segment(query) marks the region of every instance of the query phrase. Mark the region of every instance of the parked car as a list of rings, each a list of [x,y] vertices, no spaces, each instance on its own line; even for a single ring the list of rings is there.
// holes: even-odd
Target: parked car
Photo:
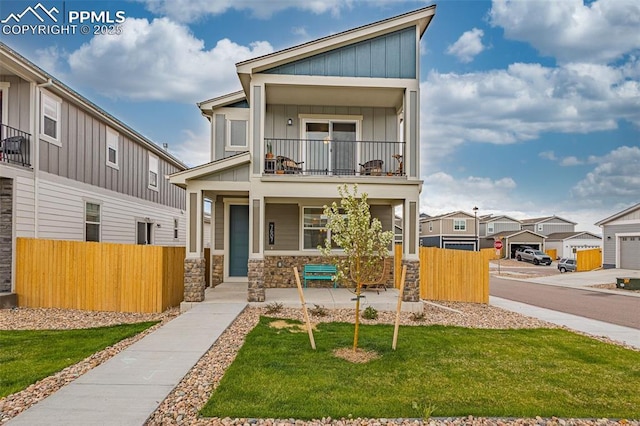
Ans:
[[[523,261],[523,260],[531,262],[536,265],[540,264],[551,265],[552,261],[551,257],[539,250],[528,248],[524,249],[520,248],[515,252],[517,261]]]
[[[576,259],[563,258],[561,259],[560,259],[557,266],[558,270],[562,273],[567,272],[574,272],[576,269]]]

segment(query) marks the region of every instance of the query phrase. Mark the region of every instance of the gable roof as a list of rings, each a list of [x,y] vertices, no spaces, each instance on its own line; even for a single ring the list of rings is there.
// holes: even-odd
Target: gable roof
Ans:
[[[473,219],[474,215],[468,213],[463,211],[453,211],[455,212],[451,212],[435,216],[420,217],[420,221],[425,222],[426,222],[443,219],[449,217],[459,214],[463,214]]]
[[[589,235],[593,237],[598,239],[602,239],[602,237],[587,231],[577,231],[573,232],[560,232],[552,233],[547,236],[547,241],[560,241],[578,238],[584,235]]]
[[[510,217],[506,215],[493,216],[491,215],[486,215],[478,218],[480,223],[484,223],[496,221],[500,219],[507,219],[513,222],[520,223],[521,221],[517,219]]]
[[[541,234],[528,230],[516,230],[512,231],[502,231],[498,233],[485,237],[489,239],[504,238],[510,238],[523,233],[528,233],[541,237],[542,239],[546,239],[547,237]]]
[[[560,217],[555,215],[551,216],[549,216],[534,218],[524,219],[519,221],[524,225],[535,224],[541,223],[548,222],[554,219],[558,219],[565,222],[576,225],[577,223]]]
[[[250,154],[247,150],[228,157],[217,160],[186,170],[169,175],[170,184],[171,183],[180,187],[186,189],[187,180],[192,180],[201,178],[211,174],[236,167],[250,162]]]
[[[187,166],[180,160],[149,139],[145,137],[69,87],[33,63],[5,44],[0,41],[0,68],[5,68],[9,70],[27,81],[33,81],[46,86],[47,90],[60,96],[67,100],[76,104],[92,114],[99,117],[115,130],[128,135],[135,141],[143,145],[152,152],[181,170],[187,169]]]
[[[640,203],[639,203],[630,207],[611,216],[601,220],[595,223],[596,226],[602,226],[609,222],[610,222],[637,210],[640,209]]]
[[[240,62],[236,64],[236,69],[245,93],[249,98],[250,92],[248,87],[251,75],[271,68],[330,51],[337,48],[369,39],[395,31],[412,26],[418,26],[420,38],[424,34],[435,13],[436,6],[432,5],[420,9],[331,35],[268,54]]]

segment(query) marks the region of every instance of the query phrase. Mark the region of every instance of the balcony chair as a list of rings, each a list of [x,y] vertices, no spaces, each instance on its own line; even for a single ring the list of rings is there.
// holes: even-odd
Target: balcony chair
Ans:
[[[24,158],[23,145],[26,141],[25,136],[12,136],[4,139],[0,141],[0,161],[13,162],[21,164],[24,164]],[[9,155],[17,157],[20,161],[12,160],[8,160],[10,159]]]
[[[302,172],[302,168],[301,166],[305,162],[297,162],[287,157],[283,156],[276,156],[276,171],[282,171],[286,174],[298,174]]]
[[[359,164],[361,167],[360,174],[363,175],[379,176],[382,175],[383,160],[371,160],[364,163]]]

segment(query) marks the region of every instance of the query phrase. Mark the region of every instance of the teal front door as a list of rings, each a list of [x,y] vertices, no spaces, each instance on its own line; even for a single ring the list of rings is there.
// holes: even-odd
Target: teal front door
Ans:
[[[249,235],[249,210],[248,205],[231,205],[229,212],[229,277],[248,277]]]

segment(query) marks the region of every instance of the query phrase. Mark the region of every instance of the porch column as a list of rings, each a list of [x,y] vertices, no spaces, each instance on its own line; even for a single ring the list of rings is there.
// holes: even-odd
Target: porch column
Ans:
[[[205,262],[203,250],[203,211],[204,203],[202,191],[187,191],[187,237],[186,256],[184,266],[184,302],[200,302],[204,300],[205,282]]]
[[[403,300],[409,302],[417,302],[420,298],[420,281],[419,238],[418,231],[419,227],[418,204],[418,200],[404,199],[403,218],[404,223],[403,230],[403,257],[402,264],[407,266],[407,271],[405,279],[405,286],[403,296]]]
[[[263,237],[264,209],[264,198],[254,198],[250,200],[250,222],[249,226],[250,234],[250,249],[248,265],[248,295],[247,297],[249,302],[262,302],[265,300],[264,271],[264,261],[263,248],[264,244]]]
[[[416,89],[407,88],[404,98],[404,140],[406,144],[404,163],[404,168],[406,175],[410,178],[420,178],[420,173],[419,167],[420,165],[420,156],[419,117],[420,112],[419,107],[419,91]]]

